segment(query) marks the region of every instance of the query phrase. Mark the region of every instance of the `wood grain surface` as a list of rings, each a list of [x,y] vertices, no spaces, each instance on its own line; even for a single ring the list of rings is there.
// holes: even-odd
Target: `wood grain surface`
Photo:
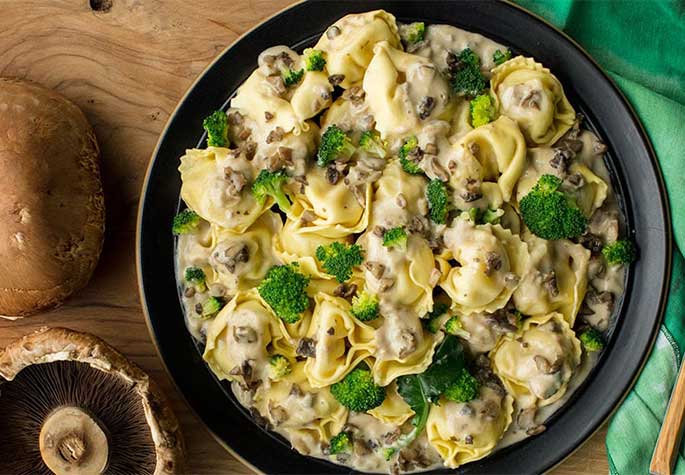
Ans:
[[[115,346],[150,373],[166,391],[183,426],[187,445],[190,472],[194,474],[247,474],[252,473],[221,448],[187,406],[164,371],[149,337],[137,291],[134,248],[137,205],[146,168],[159,134],[178,101],[195,78],[214,57],[244,32],[290,3],[284,0],[0,0],[0,76],[26,78],[55,89],[79,105],[94,126],[102,151],[102,173],[106,195],[107,225],[105,245],[100,263],[89,286],[59,309],[45,314],[17,321],[0,321],[0,346],[43,325],[63,326],[96,334]],[[553,473],[560,475],[602,473],[608,472],[604,444],[606,432],[604,427]]]

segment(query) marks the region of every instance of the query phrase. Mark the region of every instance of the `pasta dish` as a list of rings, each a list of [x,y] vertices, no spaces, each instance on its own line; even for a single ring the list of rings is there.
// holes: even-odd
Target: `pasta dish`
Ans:
[[[228,107],[205,118],[206,147],[187,150],[180,160],[181,196],[187,208],[174,218],[173,231],[177,236],[177,275],[189,332],[204,345],[204,360],[218,379],[228,381],[237,401],[251,412],[254,421],[281,435],[300,453],[370,472],[402,473],[440,466],[454,468],[485,457],[501,447],[545,431],[545,422],[580,385],[602,352],[623,287],[625,272],[636,251],[625,230],[604,158],[607,148],[570,104],[560,80],[545,66],[483,36],[446,25],[399,24],[391,14],[381,10],[345,16],[329,27],[314,46],[299,52],[277,45],[259,54],[256,69],[237,90]]]

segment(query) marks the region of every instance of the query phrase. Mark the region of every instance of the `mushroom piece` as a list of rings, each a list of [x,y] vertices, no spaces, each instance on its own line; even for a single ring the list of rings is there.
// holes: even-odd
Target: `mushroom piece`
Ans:
[[[49,475],[146,474],[155,475],[183,473],[184,446],[179,424],[162,393],[148,376],[116,350],[97,337],[63,328],[43,328],[8,345],[0,354],[0,444],[11,457],[0,457],[0,473]]]
[[[93,130],[80,109],[58,93],[26,81],[0,78],[0,187],[3,191],[0,199],[0,316],[21,317],[58,305],[70,295],[86,285],[98,261],[102,247],[104,231],[104,202],[99,167],[99,150]]]

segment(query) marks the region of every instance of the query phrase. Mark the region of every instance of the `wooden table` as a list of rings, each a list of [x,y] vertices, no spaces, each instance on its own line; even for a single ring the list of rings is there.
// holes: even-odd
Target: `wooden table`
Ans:
[[[137,205],[145,170],[159,134],[177,102],[194,79],[213,58],[245,31],[291,2],[283,0],[0,0],[0,75],[30,79],[60,92],[80,106],[94,126],[102,151],[102,174],[106,193],[107,223],[105,246],[99,265],[89,286],[59,309],[43,315],[17,321],[0,321],[0,346],[43,325],[64,326],[96,334],[118,348],[151,374],[170,396],[185,433],[190,471],[194,474],[247,474],[252,473],[222,449],[188,408],[164,371],[148,335],[137,291],[134,250]],[[604,443],[605,427],[553,473],[560,474],[607,473]]]

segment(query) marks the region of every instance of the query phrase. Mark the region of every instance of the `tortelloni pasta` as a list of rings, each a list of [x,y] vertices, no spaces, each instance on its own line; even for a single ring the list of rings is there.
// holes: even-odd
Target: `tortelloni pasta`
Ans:
[[[436,449],[444,461],[445,467],[456,468],[466,463],[481,459],[491,453],[512,421],[513,404],[512,397],[505,393],[488,386],[482,386],[478,398],[466,403],[460,403],[444,400],[438,405],[432,407],[426,429],[430,444]]]
[[[350,305],[346,300],[319,292],[315,298],[315,306],[307,336],[315,342],[315,352],[313,357],[307,359],[304,369],[310,384],[316,388],[326,387],[339,381],[362,361],[375,353],[374,329],[353,317],[350,313]]]
[[[375,338],[376,348],[375,360],[372,369],[376,383],[384,387],[397,378],[404,375],[422,373],[430,365],[436,347],[442,339],[441,333],[434,335],[424,330],[418,315],[410,310],[404,309],[384,308],[383,313],[384,317],[382,325],[376,330]]]
[[[295,115],[302,121],[313,117],[326,108],[331,105],[333,88],[325,73],[318,71],[310,71],[305,74],[301,83],[294,92],[290,102]]]
[[[270,390],[257,400],[255,406],[260,413],[264,415],[276,431],[288,436],[297,450],[304,454],[319,453],[322,443],[326,443],[335,435],[341,431],[347,419],[348,411],[333,398],[328,388],[313,388],[307,379],[304,362],[295,362],[291,374],[272,383]]]
[[[430,61],[422,57],[406,53],[393,47],[388,42],[380,42],[374,48],[374,56],[364,76],[363,86],[369,106],[376,120],[376,128],[384,138],[398,138],[416,128],[426,119],[439,118],[446,118],[453,107],[448,82]]]
[[[243,232],[263,214],[273,203],[270,199],[261,205],[253,196],[247,184],[254,180],[255,172],[252,165],[241,152],[224,148],[210,147],[205,150],[189,149],[181,159],[180,171],[182,180],[181,197],[197,214],[211,223],[236,232]]]
[[[551,404],[561,398],[565,393],[569,382],[581,360],[581,350],[580,343],[562,315],[556,312],[541,316],[531,317],[524,322],[522,328],[515,334],[506,336],[491,353],[491,358],[494,372],[498,375],[509,393],[513,395],[519,408],[541,407]]]
[[[571,128],[575,120],[575,112],[565,96],[562,85],[550,71],[532,59],[519,56],[504,63],[492,70],[491,87],[500,113],[514,119],[520,126],[529,143],[535,145],[551,145]]]
[[[586,377],[615,319],[614,307],[623,292],[626,265],[610,265],[602,249],[621,238],[625,226],[603,157],[608,147],[584,127],[552,73],[529,57],[510,58],[506,46],[448,25],[398,24],[392,14],[379,10],[345,16],[327,29],[314,47],[296,51],[284,45],[266,49],[257,59],[258,67],[240,87],[225,113],[216,111],[204,121],[208,147],[188,150],[181,160],[182,197],[187,208],[173,219],[172,230],[176,237],[176,272],[188,330],[205,348],[203,357],[216,378],[229,381],[235,397],[257,421],[285,437],[298,452],[350,467],[351,471],[402,473],[460,467],[522,438],[538,434]]]
[[[357,87],[357,89],[352,88],[348,94],[344,94],[340,97],[326,110],[321,119],[321,129],[324,130],[330,126],[335,125],[344,130],[357,134],[364,131],[372,130],[375,124],[375,119],[365,99],[365,95],[362,90]]]
[[[322,267],[320,262],[315,257],[316,251],[319,246],[327,246],[334,242],[343,242],[348,243],[349,238],[330,238],[314,233],[299,233],[302,224],[298,221],[287,219],[282,229],[273,236],[273,249],[277,257],[284,263],[297,263],[304,272],[311,276],[313,280],[310,284],[310,289],[314,294],[326,288],[333,288],[338,285],[332,281],[329,286],[321,280],[332,280],[332,276],[328,275]]]
[[[240,87],[231,102],[231,106],[237,109],[244,115],[254,119],[261,129],[280,127],[285,133],[293,131],[297,134],[303,130],[303,122],[297,116],[287,96],[289,92],[285,86],[277,67],[286,67],[286,64],[278,65],[274,64],[277,57],[280,63],[300,63],[299,55],[288,48],[279,46],[271,48],[260,55],[259,62],[260,67],[254,71],[251,75]],[[267,120],[266,112],[270,113],[273,117]]]
[[[263,51],[258,60],[259,66],[238,90],[235,97],[231,101],[231,106],[255,121],[259,130],[270,130],[278,127],[285,133],[293,133],[297,135],[307,130],[312,123],[305,120],[314,116],[331,104],[333,87],[324,73],[317,71],[309,71],[304,75],[304,64],[298,53],[284,46],[276,46]],[[303,77],[295,84],[287,84],[282,77],[283,70],[292,71],[303,71]]]
[[[292,211],[293,219],[297,219],[303,223],[299,228],[299,233],[312,233],[329,238],[338,238],[361,232],[365,229],[368,223],[371,198],[371,184],[366,185],[363,206],[358,200],[353,191],[348,188],[342,180],[332,185],[326,178],[326,169],[316,166],[311,169],[307,176],[307,185],[304,189],[304,193],[296,195]]]
[[[474,354],[483,353],[487,353],[495,347],[503,335],[512,331],[516,331],[517,328],[510,323],[507,318],[507,312],[504,310],[493,313],[472,313],[459,316],[459,320],[464,331],[465,343],[466,347]]]
[[[257,286],[271,267],[279,262],[272,250],[272,236],[280,231],[282,226],[281,218],[271,211],[267,211],[249,228],[243,233],[236,233],[216,226],[212,227],[213,244],[209,260],[213,273],[211,281],[222,283],[231,296],[236,290],[247,290]]]
[[[283,128],[269,120],[265,125],[260,125],[258,121],[235,108],[231,108],[227,111],[228,131],[228,138],[232,147],[243,153],[246,159],[251,161],[256,171],[263,169],[275,170],[281,168],[290,176],[301,177],[305,174],[308,164],[308,159],[316,150],[316,146],[319,134],[319,127],[312,120],[304,121],[302,130],[286,132]],[[267,116],[273,113],[267,111],[263,114]]]
[[[559,177],[562,181],[561,189],[574,200],[585,216],[589,217],[602,206],[608,196],[609,190],[607,183],[584,164],[577,161],[572,162],[566,166],[565,162],[564,151],[557,148],[540,147],[528,150],[527,165],[517,185],[516,197],[518,202],[530,192],[542,175],[549,174]]]
[[[428,222],[425,216],[428,212],[428,203],[424,192],[427,182],[424,177],[416,175],[408,175],[403,172],[399,162],[391,161],[386,166],[381,177],[375,184],[375,190],[370,219],[369,228],[373,229],[377,226],[387,229],[399,226],[405,226],[412,230],[420,232],[427,228]]]
[[[497,182],[501,197],[498,204],[494,199],[496,205],[501,205],[502,200],[509,201],[518,180],[526,165],[526,146],[523,136],[515,122],[503,116],[488,125],[479,127],[462,137],[456,145],[456,153],[453,157],[447,157],[446,167],[450,172],[450,183],[457,194],[457,201],[467,203],[478,200],[485,190],[478,190],[478,186],[483,182]]]
[[[269,347],[280,354],[295,356],[294,349],[282,323],[271,311],[254,290],[239,292],[221,311],[209,325],[203,357],[217,377],[240,383],[243,387],[261,390],[268,381],[268,367]]]
[[[379,297],[382,304],[389,306],[401,306],[413,309],[417,314],[422,315],[432,308],[432,291],[440,275],[435,268],[435,260],[432,252],[425,239],[416,234],[409,234],[407,241],[406,249],[384,246],[382,237],[372,232],[364,235],[359,242],[365,250],[366,258],[364,263],[366,283],[368,288]]]
[[[415,413],[411,408],[398,393],[396,384],[394,382],[386,387],[386,397],[381,405],[366,412],[374,417],[384,423],[400,426],[409,420]]]
[[[588,268],[590,257],[590,251],[578,244],[573,243],[567,240],[547,241],[528,233],[523,237],[529,248],[531,264],[529,270],[523,277],[513,296],[513,300],[517,308],[526,315],[544,315],[554,311],[560,312],[569,324],[573,325],[577,314],[585,296],[588,282]]]
[[[361,82],[374,53],[374,47],[378,42],[387,41],[391,47],[400,47],[400,40],[394,16],[382,10],[378,10],[360,14],[348,15],[342,18],[329,27],[313,49],[325,51],[327,72],[331,75],[335,75],[341,78],[340,86],[347,88]]]
[[[445,244],[452,253],[453,257],[460,265],[452,268],[440,284],[453,301],[453,307],[463,313],[482,312],[493,312],[505,306],[529,266],[529,256],[526,244],[517,236],[498,225],[475,225],[472,221],[458,217],[445,232]]]

